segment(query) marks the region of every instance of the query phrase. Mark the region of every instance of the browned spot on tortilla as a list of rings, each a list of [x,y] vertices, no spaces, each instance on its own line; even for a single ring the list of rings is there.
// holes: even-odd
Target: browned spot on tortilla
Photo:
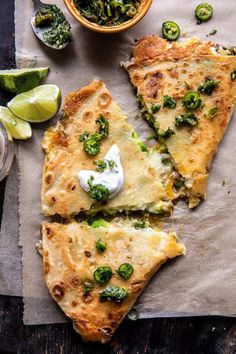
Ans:
[[[108,106],[110,104],[111,100],[111,96],[107,93],[105,93],[101,94],[98,98],[98,106],[102,108],[104,108]]]
[[[62,299],[65,293],[64,287],[63,286],[61,282],[60,284],[58,284],[54,285],[53,289],[52,290],[53,295],[59,302]]]

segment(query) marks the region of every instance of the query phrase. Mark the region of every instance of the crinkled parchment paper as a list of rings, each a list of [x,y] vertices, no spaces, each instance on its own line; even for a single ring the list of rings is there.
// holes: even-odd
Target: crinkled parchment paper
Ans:
[[[236,315],[236,214],[235,210],[236,198],[236,146],[235,141],[236,119],[233,118],[213,164],[209,181],[208,199],[193,211],[189,211],[184,203],[178,204],[166,227],[177,231],[180,239],[187,247],[187,257],[180,257],[170,262],[161,269],[153,279],[139,301],[141,317],[212,314],[225,315]],[[214,18],[205,24],[197,25],[193,13],[199,1],[155,0],[148,14],[138,25],[124,33],[113,35],[104,35],[91,32],[79,25],[66,11],[63,1],[50,1],[61,6],[72,26],[74,41],[65,51],[53,51],[42,46],[32,34],[29,23],[32,12],[32,0],[16,0],[16,53],[18,66],[50,66],[51,72],[47,81],[61,86],[63,95],[84,85],[96,77],[105,81],[112,94],[142,136],[147,132],[146,124],[134,119],[137,109],[134,93],[124,70],[120,68],[119,63],[128,60],[131,53],[135,38],[150,34],[160,34],[161,23],[166,20],[175,20],[188,37],[197,36],[203,39],[211,39],[218,43],[232,45],[235,40],[232,35],[235,22],[236,0],[211,0],[214,10]],[[41,171],[43,156],[40,145],[43,129],[41,124],[34,129],[33,139],[20,143],[19,157],[20,173],[20,241],[23,248],[23,293],[25,302],[24,323],[29,324],[39,324],[57,322],[61,322],[66,319],[51,299],[44,283],[42,271],[42,260],[35,250],[35,244],[40,237],[40,224],[43,218],[40,212],[40,199]],[[214,28],[218,29],[215,36],[205,37]]]

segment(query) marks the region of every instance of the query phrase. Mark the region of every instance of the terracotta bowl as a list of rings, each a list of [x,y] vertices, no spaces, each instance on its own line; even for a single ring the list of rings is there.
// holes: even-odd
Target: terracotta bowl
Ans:
[[[96,23],[90,21],[83,17],[79,11],[75,6],[73,0],[64,0],[65,4],[72,15],[73,17],[85,27],[93,31],[99,32],[102,33],[117,33],[125,30],[133,26],[141,20],[145,15],[149,9],[152,3],[152,0],[141,0],[141,2],[138,13],[132,18],[129,20],[121,24],[113,26],[105,26],[99,25]]]

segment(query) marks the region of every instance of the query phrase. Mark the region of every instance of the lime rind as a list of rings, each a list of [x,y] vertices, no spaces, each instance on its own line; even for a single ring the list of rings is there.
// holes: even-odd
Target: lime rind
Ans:
[[[0,121],[2,122],[6,129],[8,135],[8,139],[12,141],[12,138],[24,140],[30,138],[32,135],[32,131],[31,127],[29,123],[20,119],[12,114],[9,110],[8,108],[0,106]]]
[[[0,88],[10,92],[19,94],[23,92],[28,91],[40,85],[47,76],[49,71],[49,67],[42,67],[40,68],[15,69],[7,70],[0,70]]]
[[[29,122],[36,123],[47,121],[57,114],[61,104],[61,93],[59,87],[55,85],[48,84],[39,86],[27,92],[22,93],[14,98],[8,103],[8,107],[13,114],[22,119]]]

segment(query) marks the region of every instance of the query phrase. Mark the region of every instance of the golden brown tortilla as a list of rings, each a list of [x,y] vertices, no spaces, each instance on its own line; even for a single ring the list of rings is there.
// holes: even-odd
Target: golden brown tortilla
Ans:
[[[145,109],[149,111],[154,103],[163,105],[163,96],[167,95],[175,99],[177,104],[175,109],[163,108],[153,115],[151,124],[155,126],[157,131],[164,132],[170,127],[176,134],[165,139],[165,144],[171,156],[172,162],[176,170],[185,180],[185,194],[189,199],[189,207],[193,207],[199,204],[200,200],[206,196],[207,181],[212,160],[219,144],[222,139],[233,112],[236,100],[236,80],[232,80],[231,74],[236,68],[236,56],[230,55],[230,51],[221,49],[216,52],[215,45],[211,42],[204,42],[197,39],[191,39],[183,43],[175,43],[171,44],[157,36],[148,36],[140,40],[135,49],[133,58],[126,66],[132,83],[136,89]],[[201,94],[202,105],[193,112],[199,119],[199,123],[192,127],[188,125],[179,127],[174,126],[176,117],[189,111],[182,104],[183,97],[190,91],[197,91],[199,86],[209,79],[219,80],[219,84],[211,95]],[[210,113],[212,109],[216,113],[212,118]]]
[[[130,310],[148,282],[161,265],[169,259],[185,253],[185,247],[177,241],[175,233],[166,233],[148,227],[136,230],[131,221],[109,223],[106,227],[93,228],[86,223],[78,223],[74,221],[64,225],[57,223],[44,223],[42,232],[44,273],[46,284],[53,298],[58,304],[66,315],[73,320],[75,330],[79,332],[82,337],[90,341],[100,341],[104,343],[109,340],[125,316]],[[84,278],[93,279],[93,273],[99,266],[110,266],[114,274],[107,284],[95,284],[89,293],[84,293]],[[128,293],[121,303],[110,301],[100,302],[100,294],[109,284],[124,288]],[[116,271],[122,263],[128,263],[132,265],[134,270],[130,278],[126,280],[120,277]],[[104,253],[98,253],[95,246],[97,239],[105,242],[107,247]]]

